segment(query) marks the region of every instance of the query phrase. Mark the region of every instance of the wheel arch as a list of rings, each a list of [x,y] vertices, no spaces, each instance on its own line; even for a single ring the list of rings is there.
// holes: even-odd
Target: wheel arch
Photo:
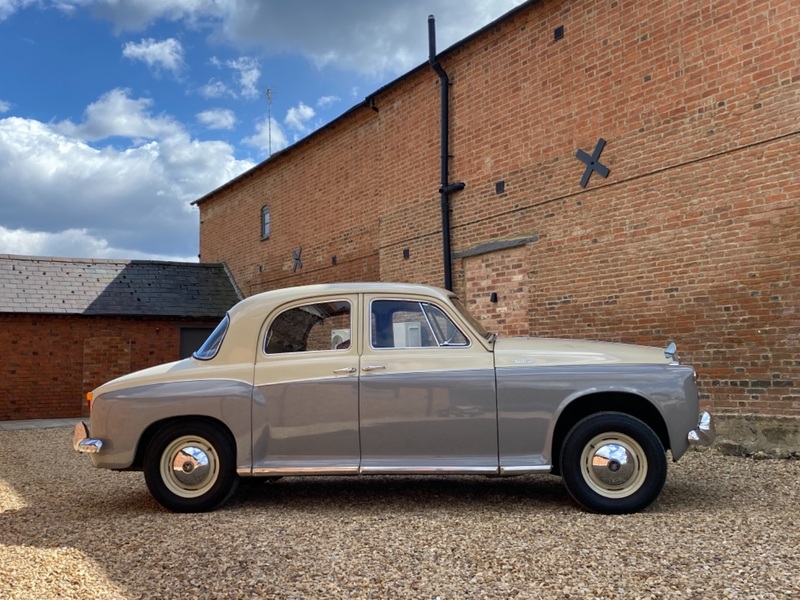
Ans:
[[[136,452],[133,464],[131,465],[130,470],[142,470],[144,465],[144,457],[151,442],[157,433],[164,427],[176,422],[187,421],[201,421],[212,425],[216,427],[231,440],[234,450],[237,446],[235,437],[229,427],[219,419],[205,415],[180,415],[163,418],[150,424],[142,433],[137,444]]]
[[[574,399],[562,409],[557,419],[553,432],[551,448],[551,459],[553,467],[553,473],[558,474],[560,470],[560,460],[561,448],[568,433],[575,424],[587,417],[595,414],[607,412],[617,412],[629,415],[640,420],[649,426],[659,438],[665,450],[670,449],[669,433],[664,417],[655,405],[645,397],[632,392],[607,391],[587,394]]]

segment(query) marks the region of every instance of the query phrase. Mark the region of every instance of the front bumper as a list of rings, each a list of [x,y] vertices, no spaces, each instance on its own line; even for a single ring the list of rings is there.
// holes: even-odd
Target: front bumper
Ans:
[[[705,411],[700,414],[697,427],[688,433],[688,441],[690,445],[709,446],[713,443],[716,437],[715,427],[713,418],[711,414]]]
[[[83,453],[96,453],[100,451],[103,445],[102,441],[98,439],[89,438],[89,430],[87,426],[84,422],[79,422],[75,427],[73,434],[73,446],[76,451]]]

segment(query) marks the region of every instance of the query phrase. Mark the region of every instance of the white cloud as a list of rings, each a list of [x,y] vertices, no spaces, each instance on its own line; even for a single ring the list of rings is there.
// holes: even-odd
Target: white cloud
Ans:
[[[104,239],[92,236],[86,229],[70,229],[58,232],[29,231],[25,229],[10,229],[0,226],[0,253],[6,254],[84,258],[107,258],[174,261],[187,262],[197,262],[197,255],[182,256],[155,254],[129,249],[114,248]]]
[[[441,51],[525,0],[407,0],[400,2],[370,2],[363,0],[308,0],[290,3],[248,0],[232,0],[218,4],[221,14],[217,18],[221,36],[237,47],[258,47],[268,53],[290,52],[303,54],[320,68],[329,66],[373,76],[402,73],[425,61],[428,53],[427,16],[433,13],[437,19],[437,49]]]
[[[243,143],[258,148],[268,155],[271,147],[272,154],[288,146],[288,142],[285,133],[279,123],[273,118],[271,119],[265,118],[257,123],[255,134],[242,140]]]
[[[309,131],[307,124],[316,114],[313,108],[306,105],[301,101],[298,106],[290,108],[287,112],[284,122],[290,128],[300,132],[305,132]]]
[[[318,99],[316,105],[319,108],[327,108],[331,106],[336,103],[340,102],[342,100],[337,96],[331,95],[329,96],[324,96]]]
[[[76,7],[88,7],[94,15],[112,22],[117,31],[141,30],[161,19],[173,21],[184,20],[194,23],[197,19],[218,14],[215,0],[59,0],[58,4],[60,8],[65,9]]]
[[[130,42],[126,43],[123,48],[123,56],[133,60],[140,60],[156,70],[164,69],[176,74],[183,68],[184,60],[184,53],[182,45],[178,40],[171,38],[161,41],[157,41],[152,38],[147,38],[138,43]]]
[[[79,243],[99,257],[118,251],[132,257],[136,251],[162,256],[190,256],[197,253],[197,213],[189,203],[253,166],[253,162],[237,160],[230,145],[217,141],[200,141],[193,139],[168,117],[151,117],[145,109],[150,104],[112,93],[119,105],[133,110],[128,116],[87,109],[87,121],[78,125],[61,123],[54,125],[16,117],[0,118],[0,186],[4,197],[15,201],[0,203],[0,221],[13,241],[22,239],[58,242],[66,253],[75,253]],[[129,138],[150,137],[150,141],[143,143],[122,139],[121,148],[91,146],[87,140],[101,139],[109,135],[123,135]],[[29,237],[31,233],[49,234],[43,238]],[[48,249],[45,254],[59,254],[63,252]],[[89,240],[96,240],[98,245],[89,245]],[[92,106],[104,104],[102,98]]]
[[[0,114],[5,113],[9,111],[11,107],[10,103],[6,101],[0,100]]]
[[[36,0],[0,0],[0,21],[4,20],[18,10],[22,9],[36,2]]]
[[[258,84],[261,74],[259,62],[254,58],[245,56],[225,61],[214,56],[208,61],[211,65],[219,69],[226,68],[234,72],[235,81],[240,93],[233,92],[228,85],[214,78],[199,89],[201,95],[207,98],[218,98],[224,95],[235,97],[240,96],[247,99],[257,98],[260,94]]]
[[[228,109],[211,109],[198,113],[196,117],[198,121],[210,129],[233,129],[236,123],[236,118],[234,112]]]
[[[208,99],[220,98],[225,95],[233,95],[226,85],[220,81],[212,78],[207,84],[199,88],[199,93],[204,97]]]
[[[252,99],[259,96],[259,91],[257,86],[261,73],[258,63],[254,58],[248,57],[241,57],[234,60],[227,61],[226,65],[238,73],[238,82],[240,85],[240,93],[245,98]]]
[[[68,120],[60,122],[54,126],[55,130],[67,136],[75,137],[85,141],[95,141],[114,136],[118,136],[136,139],[153,139],[181,132],[181,126],[170,116],[151,116],[147,110],[154,104],[150,98],[129,98],[130,90],[117,88],[106,93],[97,101],[89,105],[84,113],[86,121],[77,125]]]

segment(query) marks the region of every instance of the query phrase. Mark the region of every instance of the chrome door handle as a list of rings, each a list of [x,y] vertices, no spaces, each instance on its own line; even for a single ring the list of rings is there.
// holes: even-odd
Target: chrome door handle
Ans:
[[[361,367],[363,371],[372,371],[381,369],[385,369],[386,367],[382,365],[365,365]]]
[[[357,371],[357,369],[353,367],[345,367],[347,368],[342,368],[334,370],[333,373],[338,374],[346,374],[353,373]]]

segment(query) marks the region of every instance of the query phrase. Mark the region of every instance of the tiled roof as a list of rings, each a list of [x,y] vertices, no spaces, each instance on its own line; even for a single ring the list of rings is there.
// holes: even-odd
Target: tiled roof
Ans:
[[[4,255],[0,254],[0,313],[21,313],[190,317],[220,317],[241,298],[236,286],[224,265],[133,260],[75,259]]]

